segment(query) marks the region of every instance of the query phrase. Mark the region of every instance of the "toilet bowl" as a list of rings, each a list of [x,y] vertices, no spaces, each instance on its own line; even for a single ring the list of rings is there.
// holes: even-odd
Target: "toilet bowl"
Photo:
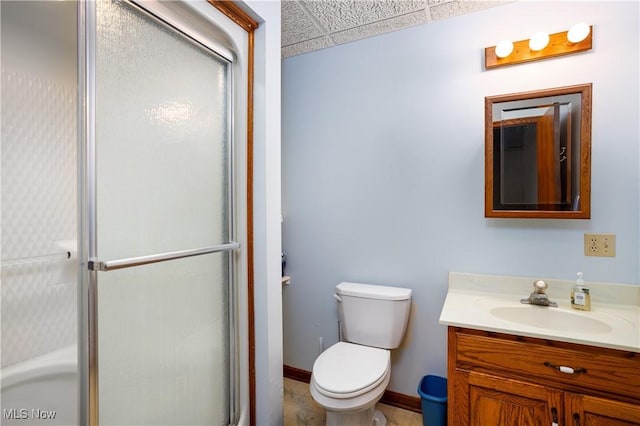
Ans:
[[[357,426],[386,426],[386,420],[380,412],[375,410],[375,404],[380,400],[390,380],[390,350],[398,347],[406,330],[411,300],[411,290],[404,288],[344,282],[337,285],[334,297],[339,303],[338,308],[344,340],[335,344],[320,354],[314,363],[310,385],[310,392],[314,400],[327,411],[326,424],[330,426],[352,425]]]
[[[311,394],[315,401],[327,411],[327,425],[335,426],[342,425],[373,425],[382,426],[387,423],[381,413],[376,414],[375,405],[381,398],[390,380],[390,354],[389,350],[342,342],[338,342],[322,353],[316,360],[314,364],[310,387]]]

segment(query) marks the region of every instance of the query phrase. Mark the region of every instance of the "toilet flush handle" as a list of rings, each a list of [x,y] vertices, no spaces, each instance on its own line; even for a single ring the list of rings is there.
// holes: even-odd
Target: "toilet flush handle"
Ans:
[[[342,300],[339,295],[338,295],[334,293],[333,297],[339,302],[342,302]]]

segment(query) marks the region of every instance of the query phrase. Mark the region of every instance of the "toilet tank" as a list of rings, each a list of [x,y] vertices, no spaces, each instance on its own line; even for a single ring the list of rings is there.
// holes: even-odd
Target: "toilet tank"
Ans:
[[[336,295],[344,340],[353,343],[380,348],[393,349],[399,346],[406,331],[410,309],[412,290],[405,288],[347,282],[336,285]]]

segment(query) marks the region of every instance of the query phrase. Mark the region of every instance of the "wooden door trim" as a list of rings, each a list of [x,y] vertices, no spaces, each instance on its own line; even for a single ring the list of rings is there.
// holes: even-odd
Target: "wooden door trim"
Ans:
[[[209,3],[248,33],[248,52],[247,73],[248,77],[247,98],[247,191],[246,199],[247,207],[247,280],[248,307],[248,368],[249,390],[249,426],[256,426],[256,389],[255,348],[254,273],[254,244],[253,221],[254,208],[253,199],[254,187],[253,183],[254,147],[254,65],[255,37],[254,33],[259,24],[234,1],[207,0]]]

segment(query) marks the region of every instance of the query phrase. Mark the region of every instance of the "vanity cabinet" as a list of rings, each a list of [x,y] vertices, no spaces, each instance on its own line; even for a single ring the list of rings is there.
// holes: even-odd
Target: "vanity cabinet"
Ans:
[[[448,386],[448,421],[451,426],[536,426],[541,425],[592,426],[621,426],[640,425],[640,353],[631,352],[504,334],[454,327],[449,327]]]

